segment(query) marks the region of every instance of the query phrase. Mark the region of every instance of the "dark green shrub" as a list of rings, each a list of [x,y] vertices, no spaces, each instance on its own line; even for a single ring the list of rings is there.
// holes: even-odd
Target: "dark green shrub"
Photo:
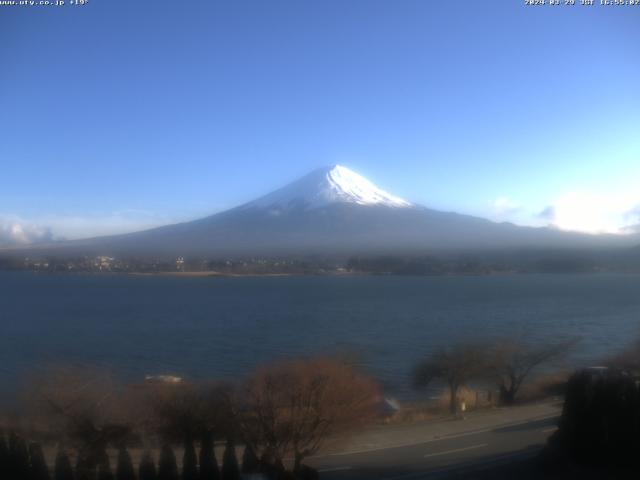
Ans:
[[[222,480],[240,480],[240,471],[236,454],[234,445],[232,441],[228,440],[226,444],[225,450],[223,455],[222,476]]]
[[[54,480],[72,480],[74,479],[72,466],[69,458],[65,450],[60,449],[57,453],[55,462],[54,471]]]
[[[29,480],[30,466],[29,456],[26,444],[24,440],[13,432],[11,432],[9,436],[8,453],[7,466],[8,464],[8,477],[17,480]]]
[[[203,435],[200,452],[200,480],[220,480],[220,473],[215,454],[212,436],[209,432],[208,434]]]
[[[615,465],[619,466],[630,465],[635,461],[636,453],[640,448],[640,425],[637,420],[640,416],[640,394],[637,378],[624,371],[597,369],[587,369],[573,375],[567,383],[565,401],[558,431],[554,442],[572,459],[581,463],[597,465]]]
[[[169,445],[164,445],[161,450],[158,468],[158,480],[179,480],[179,476],[175,454]]]
[[[30,480],[50,480],[50,475],[41,445],[37,443],[33,443],[29,445],[30,467],[31,471],[30,476]]]
[[[84,452],[79,452],[76,464],[76,480],[95,480],[96,476],[96,469],[97,465],[92,456],[88,455]]]
[[[198,480],[198,461],[195,449],[192,440],[185,441],[185,448],[183,457],[182,470],[182,480]]]
[[[298,480],[319,480],[319,474],[317,470],[313,468],[306,465],[302,465],[295,474],[295,478]]]
[[[4,435],[4,431],[0,430],[0,478],[8,478],[8,463],[9,459],[8,448]]]
[[[156,466],[152,456],[149,451],[145,451],[142,456],[139,467],[139,480],[156,480],[157,478]]]
[[[98,466],[97,476],[97,480],[114,480],[114,478],[111,467],[109,457],[105,454],[102,460]]]
[[[116,480],[136,480],[135,473],[131,457],[129,453],[125,447],[120,447],[118,454],[118,460],[116,474]]]
[[[255,473],[259,471],[259,460],[252,446],[247,444],[243,452],[242,463],[242,473],[248,474]]]

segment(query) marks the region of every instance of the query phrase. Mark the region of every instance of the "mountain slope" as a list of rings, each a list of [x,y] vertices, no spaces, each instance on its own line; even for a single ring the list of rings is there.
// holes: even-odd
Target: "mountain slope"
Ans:
[[[172,256],[185,255],[209,257],[275,255],[342,255],[388,253],[398,254],[490,249],[603,248],[628,244],[630,239],[618,236],[598,236],[567,232],[546,228],[519,227],[508,223],[497,223],[471,216],[438,211],[412,204],[377,187],[359,175],[342,166],[334,166],[317,170],[291,184],[239,207],[195,221],[130,234],[59,243],[37,251],[62,254],[130,256]]]

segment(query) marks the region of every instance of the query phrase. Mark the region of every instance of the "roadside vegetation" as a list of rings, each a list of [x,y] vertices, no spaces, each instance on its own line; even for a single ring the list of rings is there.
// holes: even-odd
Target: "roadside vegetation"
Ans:
[[[107,372],[80,368],[54,369],[34,380],[24,396],[22,417],[0,422],[0,478],[12,480],[237,480],[249,477],[284,480],[316,479],[320,476],[304,460],[383,417],[384,399],[376,382],[344,361],[334,358],[313,358],[278,362],[258,368],[243,381],[235,384],[213,381],[184,382],[174,377],[155,377],[139,384],[123,384]],[[538,371],[556,364],[577,344],[573,339],[537,346],[510,339],[456,343],[433,352],[416,365],[413,372],[415,387],[442,386],[442,402],[431,403],[433,416],[442,416],[442,405],[449,414],[458,415],[465,405],[504,406],[553,394],[567,395],[558,432],[553,436],[542,457],[525,469],[528,473],[545,471],[548,478],[559,478],[556,468],[581,470],[585,464],[605,471],[613,464],[625,467],[638,447],[640,408],[640,341],[603,361],[603,367],[583,369],[571,375],[560,373],[535,375]],[[480,399],[480,392],[494,392]],[[504,476],[517,471],[506,468]]]
[[[635,341],[622,351],[604,360],[601,366],[588,367],[575,372],[566,380],[563,408],[557,430],[552,435],[543,451],[537,457],[453,476],[458,479],[547,479],[556,480],[580,479],[638,479],[637,454],[640,448],[640,341]]]
[[[514,405],[523,386],[537,368],[562,358],[576,345],[577,339],[572,339],[539,346],[530,345],[521,340],[505,339],[488,341],[475,341],[458,343],[439,349],[427,356],[414,367],[413,376],[415,388],[424,388],[438,381],[447,387],[449,412],[457,415],[462,405],[470,404],[459,397],[461,391],[469,392],[467,388],[471,382],[481,383],[487,386],[486,391],[492,393],[497,390],[497,403],[501,405]]]
[[[335,437],[365,425],[376,417],[381,399],[377,385],[372,379],[336,359],[319,359],[287,361],[260,368],[242,384],[234,385],[217,382],[177,382],[170,379],[135,385],[122,385],[108,373],[82,369],[62,369],[42,375],[28,392],[28,412],[21,420],[22,427],[0,432],[0,478],[14,480],[233,480],[259,473],[269,479],[315,479],[318,473],[302,461]]]

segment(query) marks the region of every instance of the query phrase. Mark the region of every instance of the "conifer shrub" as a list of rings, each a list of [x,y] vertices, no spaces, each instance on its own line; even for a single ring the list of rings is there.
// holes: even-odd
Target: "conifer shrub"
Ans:
[[[241,472],[244,474],[250,474],[259,472],[260,465],[259,464],[259,460],[253,448],[249,443],[245,447],[242,458],[242,467]]]
[[[59,449],[56,456],[54,470],[54,480],[74,480],[72,465],[68,455],[65,450]]]
[[[175,455],[171,447],[165,444],[161,449],[158,467],[158,480],[179,480],[178,468]]]
[[[224,480],[240,480],[240,471],[238,462],[235,450],[235,446],[231,440],[227,440],[225,450],[223,455],[222,478]]]
[[[28,451],[25,441],[19,436],[12,431],[9,436],[8,451],[8,459],[7,463],[8,467],[8,478],[14,478],[17,480],[28,480],[30,472],[30,463]]]
[[[114,480],[114,475],[113,475],[108,455],[105,454],[102,460],[98,466],[97,475],[97,480]]]
[[[193,443],[190,439],[185,442],[185,446],[182,465],[182,480],[198,480],[198,461],[196,451],[194,447]]]
[[[135,473],[131,457],[129,453],[125,447],[120,447],[118,454],[118,460],[116,474],[116,480],[136,480]]]
[[[3,430],[0,430],[0,478],[8,478],[8,462],[9,458],[8,449]]]
[[[199,458],[200,470],[200,480],[220,480],[221,477],[215,454],[212,433],[205,433],[202,438]]]
[[[31,443],[29,447],[30,465],[30,480],[50,480],[50,474],[42,448],[39,443]]]
[[[157,475],[156,466],[153,458],[150,451],[145,451],[142,456],[140,461],[139,468],[139,480],[157,480]]]
[[[302,464],[298,471],[294,473],[296,480],[319,480],[319,474],[317,470],[307,465]]]
[[[86,452],[79,452],[76,464],[75,472],[75,476],[76,480],[95,480],[97,472],[96,471],[97,465],[94,461],[92,456],[86,454]]]

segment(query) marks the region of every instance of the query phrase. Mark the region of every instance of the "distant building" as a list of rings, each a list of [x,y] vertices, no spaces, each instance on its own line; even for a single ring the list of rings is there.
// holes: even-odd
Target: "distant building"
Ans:
[[[184,258],[181,256],[177,258],[176,263],[176,270],[179,271],[184,271],[184,263],[185,265]]]
[[[49,262],[44,259],[33,259],[26,256],[24,263],[25,268],[35,270],[47,270],[49,267]]]
[[[168,384],[177,384],[182,383],[182,378],[177,376],[169,375],[148,375],[144,378],[147,383]]]
[[[99,256],[94,259],[94,267],[101,271],[106,271],[111,270],[112,265],[114,261],[114,258],[105,256]]]

